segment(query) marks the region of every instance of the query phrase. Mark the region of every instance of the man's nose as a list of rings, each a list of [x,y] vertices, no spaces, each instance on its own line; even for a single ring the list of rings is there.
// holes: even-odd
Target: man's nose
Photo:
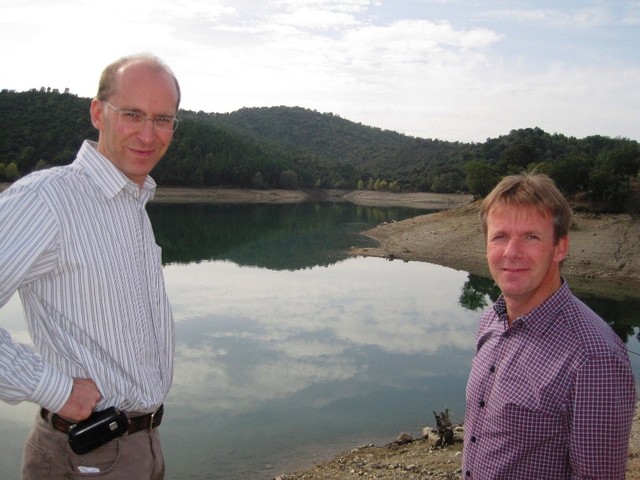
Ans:
[[[509,257],[515,257],[519,256],[521,251],[521,247],[519,239],[518,239],[513,238],[508,241],[504,251],[504,256]]]
[[[138,136],[142,141],[150,142],[156,135],[154,122],[152,118],[146,118],[138,131]]]

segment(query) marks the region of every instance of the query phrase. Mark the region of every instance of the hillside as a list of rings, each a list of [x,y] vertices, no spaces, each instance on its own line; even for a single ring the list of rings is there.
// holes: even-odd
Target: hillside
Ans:
[[[443,165],[462,155],[477,153],[478,145],[411,137],[395,132],[352,122],[332,113],[323,113],[297,107],[271,107],[269,108],[244,108],[228,114],[219,114],[212,117],[214,122],[228,127],[239,133],[267,142],[274,142],[294,150],[302,151],[342,164],[346,164],[370,173],[373,177],[392,178],[398,170],[407,172],[426,165]],[[408,160],[403,162],[398,162],[398,158]]]
[[[640,167],[640,145],[635,140],[594,136],[578,139],[533,128],[520,129],[482,143],[462,143],[412,137],[349,121],[331,113],[324,113],[297,107],[271,107],[267,108],[246,108],[223,114],[180,110],[180,123],[166,156],[152,174],[161,186],[307,189],[338,189],[401,192],[466,193],[482,197],[501,176],[537,166],[552,177],[566,194],[585,193],[588,199],[610,210],[630,210],[627,201],[630,179],[636,176]],[[34,170],[71,162],[83,139],[97,137],[89,118],[90,99],[45,88],[24,92],[0,90],[0,181],[12,181]]]

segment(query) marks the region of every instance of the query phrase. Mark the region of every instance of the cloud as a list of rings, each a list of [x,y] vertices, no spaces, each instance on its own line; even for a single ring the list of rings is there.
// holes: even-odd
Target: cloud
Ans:
[[[541,4],[529,1],[473,2],[414,0],[399,2],[376,0],[217,0],[134,2],[114,0],[107,9],[88,0],[12,3],[0,0],[0,43],[11,47],[0,50],[0,77],[4,88],[22,90],[44,86],[92,97],[101,68],[119,56],[142,51],[156,53],[173,67],[183,87],[183,108],[211,112],[228,112],[244,107],[288,105],[329,112],[357,122],[426,138],[480,142],[523,126],[537,126],[580,137],[592,133],[637,137],[636,129],[629,121],[639,104],[621,100],[621,92],[632,92],[638,71],[637,50],[640,4],[636,2],[548,2]],[[578,120],[555,106],[567,103],[563,98],[571,98],[573,107],[589,114]],[[603,98],[595,107],[590,96],[578,96],[578,92]],[[567,77],[574,81],[574,90],[567,90]]]

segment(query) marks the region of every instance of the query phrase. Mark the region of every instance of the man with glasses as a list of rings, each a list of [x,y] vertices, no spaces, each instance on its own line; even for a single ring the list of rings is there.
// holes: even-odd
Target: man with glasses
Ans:
[[[180,87],[172,71],[156,57],[142,55],[123,58],[106,67],[101,77],[97,96],[91,103],[90,116],[99,134],[98,142],[84,141],[73,164],[32,173],[12,185],[0,197],[0,307],[19,291],[34,348],[14,341],[6,330],[0,328],[0,399],[9,403],[32,402],[40,406],[34,427],[28,439],[23,455],[22,478],[69,478],[88,473],[107,479],[164,479],[164,463],[157,429],[162,419],[163,403],[173,380],[174,330],[171,308],[165,291],[160,254],[144,205],[153,197],[156,184],[148,175],[165,154],[173,137],[180,100]]]

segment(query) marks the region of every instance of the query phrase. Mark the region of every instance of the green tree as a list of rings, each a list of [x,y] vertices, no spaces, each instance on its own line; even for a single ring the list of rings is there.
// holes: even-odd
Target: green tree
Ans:
[[[587,190],[589,183],[589,172],[592,162],[591,158],[587,154],[576,152],[571,152],[558,158],[556,162],[549,162],[545,164],[542,170],[553,178],[558,188],[566,194],[573,194],[578,192]]]
[[[486,196],[497,183],[499,179],[497,168],[486,160],[476,160],[468,162],[465,166],[467,174],[466,180],[469,191],[474,197],[479,198]]]
[[[255,172],[257,173],[253,176],[251,184],[253,188],[259,189],[263,189],[267,187],[266,186],[263,176],[261,172]]]
[[[292,170],[286,170],[281,173],[280,178],[280,187],[286,189],[295,189],[299,187],[298,180],[298,176],[296,172]]]
[[[20,178],[20,174],[17,163],[15,162],[11,162],[6,166],[5,173],[5,178],[9,181],[11,182],[16,180]]]
[[[500,160],[504,170],[509,174],[518,174],[529,169],[528,167],[532,164],[538,163],[539,157],[535,147],[529,144],[522,143],[518,143],[513,145],[508,146],[503,152]]]
[[[623,144],[619,145],[609,152],[608,161],[610,162],[615,173],[624,177],[628,183],[631,177],[633,177],[637,175],[640,168],[640,152],[637,145],[630,142],[624,142]]]

